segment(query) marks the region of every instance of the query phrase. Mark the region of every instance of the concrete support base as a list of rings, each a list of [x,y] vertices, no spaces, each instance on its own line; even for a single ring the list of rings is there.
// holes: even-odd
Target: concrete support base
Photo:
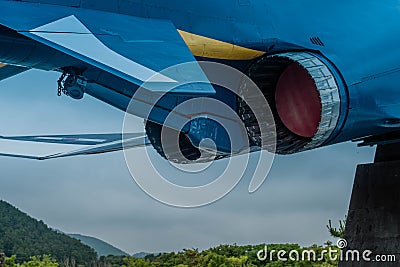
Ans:
[[[343,249],[344,259],[348,261],[342,261],[339,265],[340,267],[357,266],[400,266],[400,144],[378,146],[375,157],[375,162],[371,164],[361,165],[358,166],[354,183],[345,231],[345,238],[348,244],[346,249]],[[360,254],[360,261],[351,261],[351,257],[345,257],[346,252],[350,250],[358,250]],[[362,253],[367,250],[372,251],[372,254],[366,257],[372,261],[367,262],[362,259]],[[394,255],[396,258],[396,262],[382,262],[382,260],[393,260]]]

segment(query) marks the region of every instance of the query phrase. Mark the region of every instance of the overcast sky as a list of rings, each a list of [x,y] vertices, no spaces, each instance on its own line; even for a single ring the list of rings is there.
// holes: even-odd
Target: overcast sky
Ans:
[[[326,226],[329,218],[336,222],[347,214],[356,163],[372,162],[374,148],[358,148],[351,142],[290,156],[277,156],[267,180],[255,194],[249,194],[247,190],[250,179],[244,179],[229,195],[213,204],[201,208],[187,209],[175,208],[161,204],[144,193],[132,179],[126,166],[123,153],[119,152],[101,155],[59,159],[41,162],[21,159],[0,158],[1,177],[0,188],[0,198],[12,204],[33,217],[42,220],[51,227],[59,229],[67,233],[78,233],[97,237],[131,253],[142,251],[153,252],[180,250],[184,248],[197,248],[204,249],[221,244],[298,243],[302,245],[321,244],[330,239]],[[56,87],[57,73],[30,71],[0,83],[0,135],[99,133],[121,132],[124,113],[88,96],[79,102],[66,97],[57,97]],[[23,145],[2,141],[1,152],[10,152],[14,149],[22,153],[54,151],[54,146]],[[138,130],[144,127],[138,122]]]

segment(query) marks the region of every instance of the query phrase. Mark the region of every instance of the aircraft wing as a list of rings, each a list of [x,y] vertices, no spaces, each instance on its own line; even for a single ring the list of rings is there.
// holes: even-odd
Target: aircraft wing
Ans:
[[[48,47],[50,56],[55,50],[78,61],[75,66],[84,69],[88,73],[92,73],[93,79],[100,70],[139,86],[151,78],[153,83],[172,83],[198,80],[207,81],[205,75],[197,63],[191,70],[185,73],[174,72],[169,75],[159,74],[160,71],[175,65],[190,62],[196,62],[194,57],[171,21],[129,16],[99,11],[62,6],[41,4],[33,4],[28,2],[10,1],[0,1],[0,8],[4,16],[0,16],[0,24],[32,40]],[[211,94],[215,92],[211,85],[200,85],[196,86],[182,86],[173,90],[178,93],[188,93]],[[150,90],[163,90],[156,86]],[[61,61],[59,67],[63,67]]]
[[[29,70],[29,68],[18,66],[9,65],[1,63],[0,64],[0,81],[8,78],[21,73],[25,71]]]
[[[151,144],[150,142],[144,133],[129,133],[127,134],[93,134],[71,135],[56,135],[34,136],[0,136],[0,139],[28,142],[50,143],[53,144],[86,145],[87,147],[80,149],[43,156],[28,155],[5,153],[0,153],[0,156],[5,157],[9,157],[30,159],[43,160],[75,156],[84,155],[90,155],[107,153],[121,150],[147,146]]]
[[[144,133],[130,133],[124,135],[120,133],[114,133],[112,134],[91,134],[69,135],[54,135],[32,136],[0,136],[0,139],[7,140],[21,141],[34,142],[44,143],[61,144],[84,145],[96,145],[103,144],[120,140],[124,137],[125,139],[129,139],[134,138],[143,137]]]

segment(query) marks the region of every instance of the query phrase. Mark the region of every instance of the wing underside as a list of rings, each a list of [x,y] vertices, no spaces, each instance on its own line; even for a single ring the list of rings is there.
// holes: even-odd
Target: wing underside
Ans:
[[[86,147],[66,152],[55,153],[43,156],[8,153],[0,153],[0,156],[5,157],[23,158],[28,159],[44,160],[67,157],[85,155],[90,155],[101,154],[118,151],[125,149],[129,149],[148,146],[150,143],[148,139],[144,133],[130,133],[126,134],[91,134],[69,135],[54,135],[32,136],[0,136],[0,140],[4,140],[22,142],[30,142],[54,144],[81,145]]]
[[[164,92],[164,88],[170,90],[172,85],[174,93],[185,95],[213,95],[215,91],[174,25],[171,21],[136,17],[78,8],[16,1],[0,1],[0,8],[3,14],[0,18],[0,41],[8,45],[8,52],[0,53],[0,63],[4,57],[6,64],[0,64],[0,80],[7,78],[32,68],[65,72],[69,70],[80,70],[79,75],[85,78],[92,88],[111,91],[115,100],[121,102],[120,94],[129,102],[132,92],[126,93],[127,88],[134,90],[149,83],[154,85],[145,88],[158,94]],[[6,153],[0,155],[4,156],[42,160],[54,158],[105,153],[129,148],[145,146],[150,144],[145,134],[128,135],[114,134],[105,135],[76,135],[0,137],[1,140],[58,144],[83,145],[87,147],[72,151],[43,156],[25,155]],[[190,69],[178,69],[167,72],[162,71],[190,62]],[[110,94],[94,96],[100,99],[108,98]],[[18,49],[16,55],[6,55]],[[198,84],[193,86],[192,82],[197,80]],[[143,102],[147,104],[146,100],[136,99]],[[119,95],[114,97],[114,93]]]
[[[19,66],[8,65],[6,64],[0,63],[0,81],[4,80],[11,77],[26,71],[30,69],[25,67]]]
[[[196,61],[183,39],[171,21],[136,17],[78,8],[14,1],[0,1],[0,8],[3,14],[0,18],[0,25],[16,32],[21,35],[49,48],[49,55],[56,51],[62,56],[53,57],[54,64],[58,69],[73,67],[85,70],[94,82],[99,81],[100,71],[138,86],[142,86],[149,80],[154,84],[169,84],[173,83],[182,84],[189,81],[208,81],[200,66],[196,64],[191,64],[191,69],[183,73],[177,71],[166,74],[161,72],[166,69],[182,64]],[[198,86],[179,86],[174,88],[174,92],[184,94],[212,94],[216,92],[210,84]],[[62,66],[66,56],[71,57],[76,61],[73,66],[68,65]],[[148,90],[161,90],[162,86],[148,87]],[[23,63],[29,65],[29,58],[24,58]],[[43,57],[49,56],[43,50]]]

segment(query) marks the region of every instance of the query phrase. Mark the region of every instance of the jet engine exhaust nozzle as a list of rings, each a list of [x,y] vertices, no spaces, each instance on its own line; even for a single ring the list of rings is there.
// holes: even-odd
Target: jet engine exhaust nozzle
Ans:
[[[261,59],[250,68],[249,75],[262,91],[270,106],[275,120],[277,133],[277,141],[276,152],[280,154],[290,154],[318,147],[325,143],[331,136],[338,123],[340,115],[340,89],[334,73],[328,65],[316,55],[305,52],[291,52],[267,56]],[[260,138],[259,128],[254,126],[254,121],[249,120],[249,114],[244,114],[240,111],[249,109],[241,108],[244,104],[239,101],[239,114],[245,123],[250,139],[259,146]]]

